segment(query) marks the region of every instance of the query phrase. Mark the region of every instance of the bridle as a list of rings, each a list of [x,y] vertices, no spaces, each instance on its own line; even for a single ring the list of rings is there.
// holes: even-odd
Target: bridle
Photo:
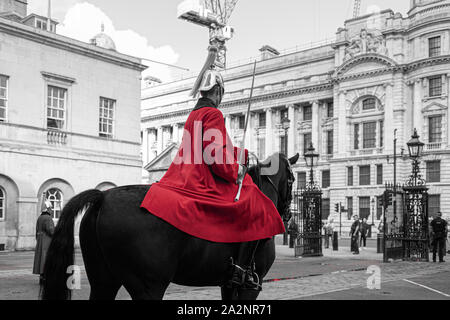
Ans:
[[[269,176],[263,175],[261,177],[269,182],[269,185],[275,190],[278,197],[286,206],[284,209],[283,215],[285,216],[289,216],[290,208],[290,204],[292,200],[292,187],[295,181],[294,175],[293,175],[291,167],[288,160],[284,159],[287,161],[288,175],[288,189],[286,193],[286,198],[283,198],[280,193],[279,189],[275,184],[271,178]]]

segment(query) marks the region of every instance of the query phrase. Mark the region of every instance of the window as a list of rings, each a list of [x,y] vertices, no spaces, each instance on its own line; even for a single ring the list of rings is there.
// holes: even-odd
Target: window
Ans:
[[[362,109],[365,111],[370,110],[374,110],[376,107],[376,100],[373,98],[370,98],[363,100],[362,105]]]
[[[312,121],[312,107],[310,106],[304,106],[303,109],[303,121]]]
[[[5,219],[6,203],[6,195],[3,189],[0,186],[0,220],[4,220]]]
[[[113,136],[113,126],[114,122],[115,104],[115,100],[104,98],[100,98],[100,108],[99,112],[100,116],[99,121],[99,137],[112,138]]]
[[[353,167],[347,167],[347,182],[348,186],[353,186],[354,184],[354,178]]]
[[[347,197],[347,207],[348,213],[347,211],[348,215],[347,216],[348,220],[351,220],[353,216],[353,197]]]
[[[434,117],[429,117],[429,143],[438,143],[442,142],[442,116],[432,116]]]
[[[265,157],[265,144],[266,140],[265,137],[259,137],[257,141],[258,141],[257,147],[258,147],[257,151],[257,155],[260,160],[264,159]]]
[[[440,201],[441,203],[440,195],[429,195],[428,200],[429,213],[429,217],[435,218],[436,217],[438,212],[440,212]]]
[[[441,162],[439,161],[430,161],[426,162],[426,179],[428,183],[437,183],[441,181],[440,172],[441,174]]]
[[[441,96],[442,94],[442,77],[440,76],[437,77],[429,78],[429,95],[430,97]]]
[[[259,113],[259,117],[258,119],[259,123],[258,123],[260,128],[265,128],[266,126],[266,113]]]
[[[245,128],[245,124],[246,120],[245,115],[242,115],[238,117],[238,127],[240,130],[244,130]]]
[[[376,148],[376,122],[369,122],[363,124],[363,148],[366,149]]]
[[[334,150],[333,149],[333,141],[334,131],[332,130],[328,131],[327,132],[327,153],[328,155],[332,155]]]
[[[6,76],[0,75],[0,122],[6,121],[7,114],[8,90],[8,79]]]
[[[284,118],[288,118],[288,110],[286,109],[284,109],[280,111],[280,124],[281,122]]]
[[[312,134],[310,133],[306,133],[308,134],[304,134],[303,139],[304,137],[304,143],[303,148],[304,146],[303,150],[305,155],[308,151],[308,147],[309,148],[312,141]]]
[[[306,172],[300,172],[297,174],[298,188],[301,189],[306,187]]]
[[[378,166],[377,164],[377,185],[382,185],[383,183],[383,165],[379,164]]]
[[[433,37],[428,39],[429,45],[429,57],[436,57],[441,55],[441,37],[439,36],[435,37]]]
[[[330,170],[325,170],[323,171],[322,172],[322,188],[324,188],[325,189],[330,187]]]
[[[359,200],[359,217],[362,219],[366,218],[367,219],[369,218],[370,214],[370,197],[360,197]]]
[[[322,220],[327,220],[329,218],[330,214],[330,199],[322,199]]]
[[[66,102],[67,90],[62,88],[52,86],[48,86],[47,114],[47,127],[53,129],[60,129],[58,130],[64,129],[65,122]]]
[[[62,193],[59,189],[53,188],[45,192],[44,196],[46,200],[49,200],[52,206],[53,219],[59,219],[62,210],[63,204],[63,197]]]
[[[333,102],[329,102],[328,104],[327,102],[327,117],[329,118],[333,118],[334,116],[334,104]]]
[[[368,185],[370,185],[371,171],[371,170],[370,166],[360,166],[360,178],[359,176],[360,184],[361,186]]]
[[[381,149],[384,145],[384,121],[382,120],[381,119],[379,128],[380,136],[380,147]]]
[[[354,127],[354,148],[355,150],[359,150],[359,126],[360,128],[359,124],[355,124]]]

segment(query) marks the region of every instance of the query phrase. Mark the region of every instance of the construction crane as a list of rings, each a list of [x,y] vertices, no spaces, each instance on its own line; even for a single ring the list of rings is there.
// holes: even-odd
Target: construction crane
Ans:
[[[210,46],[214,46],[218,48],[218,54],[215,63],[216,68],[222,69],[226,69],[226,42],[232,38],[234,34],[234,28],[228,25],[229,20],[234,10],[238,0],[184,0],[178,7],[178,18],[209,28],[210,37],[209,38]]]
[[[353,17],[354,18],[358,18],[360,16],[361,10],[361,6],[362,0],[354,0]]]

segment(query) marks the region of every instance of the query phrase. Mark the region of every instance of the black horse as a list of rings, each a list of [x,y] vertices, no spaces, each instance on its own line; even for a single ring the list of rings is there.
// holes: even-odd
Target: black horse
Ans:
[[[130,186],[112,189],[105,192],[95,190],[86,191],[71,199],[64,208],[54,234],[47,256],[44,273],[45,280],[41,292],[42,299],[49,300],[71,298],[71,290],[67,287],[68,268],[74,264],[74,220],[83,209],[87,209],[80,225],[80,242],[87,275],[91,287],[90,300],[114,300],[119,290],[123,285],[133,299],[150,299],[161,300],[170,283],[186,286],[223,286],[227,279],[230,257],[236,257],[240,244],[228,244],[214,243],[196,238],[180,231],[171,225],[140,208],[140,205],[151,186]],[[274,203],[280,213],[287,222],[292,195],[293,176],[291,166],[298,161],[298,155],[290,159],[283,155],[276,154],[266,161],[266,165],[277,159],[280,164],[278,173],[272,176],[261,176],[260,171],[264,165],[259,164],[251,169],[249,173],[260,188]],[[275,244],[273,238],[261,242],[255,255],[256,269],[261,284],[275,260]],[[236,299],[256,300],[260,292],[255,292],[248,296],[241,296]],[[230,297],[229,289],[222,289],[222,298]]]

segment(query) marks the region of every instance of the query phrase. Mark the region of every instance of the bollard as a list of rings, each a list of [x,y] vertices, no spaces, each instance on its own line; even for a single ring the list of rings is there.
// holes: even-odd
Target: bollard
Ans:
[[[377,236],[377,252],[378,254],[383,253],[384,249],[383,248],[383,234],[380,234],[380,232]]]
[[[338,251],[338,234],[339,234],[338,232],[334,232],[333,235],[333,251]]]

